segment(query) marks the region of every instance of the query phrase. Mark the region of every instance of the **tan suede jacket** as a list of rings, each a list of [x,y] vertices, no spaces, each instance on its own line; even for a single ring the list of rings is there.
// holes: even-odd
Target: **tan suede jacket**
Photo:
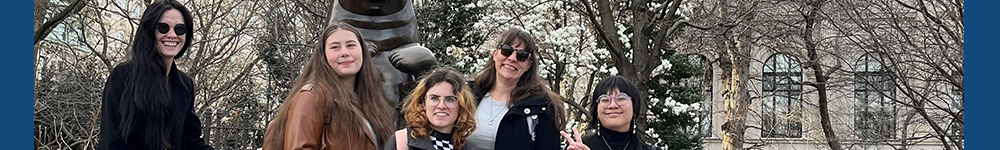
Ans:
[[[349,131],[335,131],[326,120],[326,115],[332,115],[321,113],[325,106],[318,106],[315,101],[332,99],[325,95],[325,89],[321,86],[313,86],[309,84],[302,88],[296,96],[292,98],[289,108],[284,136],[284,150],[376,150],[376,144],[372,135],[367,126],[362,126],[356,127],[356,130],[365,131],[367,137],[349,137]],[[269,124],[266,132],[272,132],[270,127],[276,122],[272,121]],[[269,147],[266,141],[264,147]]]

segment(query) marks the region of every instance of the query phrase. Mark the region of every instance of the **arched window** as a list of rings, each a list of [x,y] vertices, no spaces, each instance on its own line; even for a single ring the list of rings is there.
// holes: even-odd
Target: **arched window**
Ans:
[[[711,115],[712,109],[712,82],[713,77],[711,64],[710,64],[705,56],[697,54],[691,54],[687,55],[688,62],[695,67],[702,68],[703,74],[699,75],[695,75],[683,81],[690,87],[701,89],[702,93],[702,97],[704,98],[700,104],[701,109],[697,116],[699,119],[699,123],[697,126],[697,134],[706,137],[712,136],[711,132],[712,126],[712,119]]]
[[[894,87],[890,79],[888,72],[881,62],[881,58],[871,53],[862,56],[857,62],[855,69],[855,74],[857,82],[855,84],[855,132],[857,138],[867,140],[881,140],[894,138],[896,125],[895,124],[895,110],[894,103],[891,98],[894,94]]]
[[[799,62],[787,54],[775,54],[765,61],[763,72],[763,93],[769,95],[763,99],[762,124],[762,137],[769,138],[797,138],[801,137],[802,129],[801,97],[802,89],[802,70]]]

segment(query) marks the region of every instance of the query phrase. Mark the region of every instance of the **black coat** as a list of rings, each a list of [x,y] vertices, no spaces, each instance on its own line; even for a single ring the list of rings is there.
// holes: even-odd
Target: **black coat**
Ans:
[[[519,101],[512,105],[508,111],[501,120],[497,131],[496,140],[494,146],[494,150],[559,150],[561,144],[559,131],[555,121],[554,110],[549,104],[551,100],[546,96],[539,95],[530,97]],[[528,119],[536,120],[535,130],[535,137],[532,137],[529,128]],[[484,94],[477,96],[476,100],[481,100]]]
[[[632,130],[631,129],[625,133],[621,133],[609,130],[606,128],[600,128],[598,132],[602,133],[601,135],[597,135],[593,134],[587,135],[582,138],[584,144],[588,146],[592,150],[622,150],[622,146],[625,150],[661,150],[661,148],[653,146],[643,142],[635,134],[631,134]],[[610,144],[616,146],[608,146]]]
[[[171,135],[168,140],[173,149],[194,150],[210,150],[214,148],[208,146],[202,138],[202,129],[200,121],[193,111],[194,94],[193,90],[194,88],[191,78],[176,68],[173,64],[168,78],[172,98],[171,100],[174,104],[171,114],[173,120],[164,121],[172,128]],[[111,72],[105,85],[101,109],[101,124],[98,145],[98,150],[152,149],[143,143],[142,134],[141,130],[135,131],[128,137],[122,137],[120,133],[121,120],[119,110],[119,106],[128,75],[130,72],[132,63],[126,62],[115,67]],[[136,116],[144,116],[140,114]]]

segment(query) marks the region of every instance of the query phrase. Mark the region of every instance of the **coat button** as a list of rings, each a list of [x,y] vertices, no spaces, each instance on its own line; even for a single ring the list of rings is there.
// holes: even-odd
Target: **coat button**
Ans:
[[[525,114],[529,114],[530,113],[530,109],[529,108],[525,108],[524,111]]]
[[[542,107],[541,110],[544,111],[546,110],[546,107]]]

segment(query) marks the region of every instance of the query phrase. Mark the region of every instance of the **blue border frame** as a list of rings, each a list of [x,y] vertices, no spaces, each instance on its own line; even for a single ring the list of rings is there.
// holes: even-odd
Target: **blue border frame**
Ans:
[[[966,21],[966,30],[971,31],[966,33],[966,48],[971,49],[967,54],[965,63],[966,77],[965,81],[972,81],[966,84],[965,98],[969,104],[965,104],[967,111],[965,129],[966,148],[971,148],[975,149],[982,148],[986,149],[995,148],[995,144],[983,140],[990,139],[999,133],[995,128],[999,121],[992,119],[997,112],[991,112],[1000,102],[990,100],[989,96],[995,98],[998,96],[990,93],[998,93],[995,89],[989,88],[997,85],[997,81],[994,77],[998,71],[994,61],[999,54],[995,48],[996,41],[992,39],[997,35],[995,8],[997,1],[967,1],[965,9],[967,18],[972,18],[964,21]],[[986,99],[983,101],[975,101],[978,99]],[[967,100],[972,98],[972,102]]]
[[[4,130],[4,136],[0,136],[4,149],[33,149],[33,130],[27,130],[28,128],[33,129],[33,112],[34,84],[33,80],[34,76],[33,63],[33,40],[25,37],[20,37],[16,35],[21,35],[33,37],[33,19],[34,5],[33,1],[8,1],[2,6],[0,6],[0,12],[6,15],[5,19],[11,22],[19,22],[15,20],[24,20],[24,23],[12,23],[0,24],[8,32],[4,32],[9,36],[3,36],[3,44],[9,46],[14,47],[6,50],[6,58],[0,59],[0,70],[5,70],[5,73],[0,76],[7,79],[4,83],[2,90],[6,100],[3,105],[0,105],[0,113],[7,114],[7,122],[0,125]]]

